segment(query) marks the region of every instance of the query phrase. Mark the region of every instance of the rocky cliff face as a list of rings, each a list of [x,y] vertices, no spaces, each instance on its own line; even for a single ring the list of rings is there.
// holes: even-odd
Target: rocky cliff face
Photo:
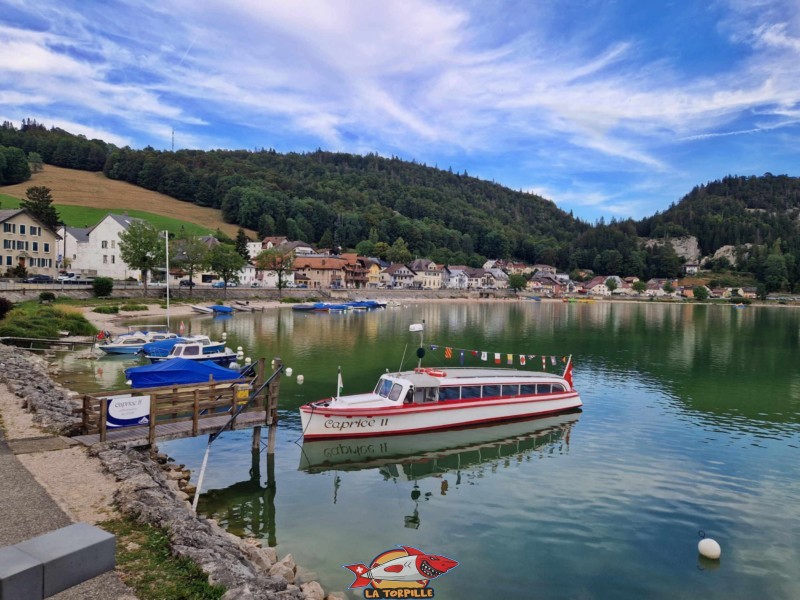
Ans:
[[[692,236],[681,238],[671,238],[666,241],[672,245],[677,255],[685,259],[689,263],[698,263],[700,259],[701,255],[698,243],[696,237]],[[660,238],[658,239],[644,239],[645,247],[649,248],[666,242]]]

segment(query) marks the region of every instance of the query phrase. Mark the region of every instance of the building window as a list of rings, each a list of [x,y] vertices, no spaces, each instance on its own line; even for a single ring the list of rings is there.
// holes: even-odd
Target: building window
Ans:
[[[115,240],[111,240],[111,248],[114,249],[115,247]]]
[[[3,232],[6,233],[15,233],[15,225],[10,223],[3,223]]]
[[[12,257],[13,256],[10,255],[6,256],[6,264],[7,266],[11,266],[12,264]]]
[[[108,241],[104,240],[102,241],[101,242],[101,248],[103,249],[107,249],[108,247]]]
[[[50,244],[48,243],[44,243],[43,246],[43,252],[45,253],[49,253],[50,251]]]
[[[103,255],[103,264],[107,264],[108,262],[108,255]]]
[[[112,255],[111,258],[111,263],[114,264],[115,264],[115,255]]]
[[[25,235],[26,233],[26,227],[24,224],[20,224],[19,229],[21,230],[19,231],[20,235]]]
[[[34,252],[38,252],[39,250],[39,243],[37,242],[32,242],[32,251]]]
[[[13,249],[13,241],[8,239],[4,239],[3,242],[3,249]]]

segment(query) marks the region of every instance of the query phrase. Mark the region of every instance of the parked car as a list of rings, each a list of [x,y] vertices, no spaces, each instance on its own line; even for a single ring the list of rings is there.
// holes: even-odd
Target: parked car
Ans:
[[[299,288],[306,288],[308,287],[307,284],[303,283],[302,284],[298,284],[294,287]]]
[[[27,283],[31,283],[35,284],[40,283],[42,284],[47,283],[53,283],[54,279],[51,276],[42,274],[36,274],[24,280],[26,284]]]
[[[217,288],[225,288],[226,286],[224,281],[217,281],[212,284],[212,287]],[[227,287],[237,287],[237,283],[233,281],[229,281],[227,284]]]
[[[260,283],[257,281],[252,281],[250,285],[251,288],[256,288],[260,287]]]
[[[62,282],[68,283],[77,280],[78,278],[76,274],[71,272],[66,272],[61,274],[57,277],[57,281]]]
[[[181,287],[186,287],[193,288],[196,284],[191,280],[180,280],[179,285]]]

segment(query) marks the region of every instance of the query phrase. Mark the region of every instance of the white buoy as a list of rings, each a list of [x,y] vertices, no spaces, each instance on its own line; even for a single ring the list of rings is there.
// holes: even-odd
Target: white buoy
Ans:
[[[293,369],[291,367],[287,367],[285,370],[285,374],[289,377],[291,377],[293,373]]]
[[[716,560],[720,558],[721,554],[721,547],[715,540],[708,538],[703,538],[698,544],[698,550],[699,554],[708,559]]]
[[[301,385],[302,385],[304,381],[304,377],[302,374],[297,376],[297,383]]]
[[[251,358],[249,357],[248,356],[245,360],[245,365],[249,366],[252,362]]]
[[[237,353],[243,353],[243,348],[242,346],[238,346],[237,349]]]

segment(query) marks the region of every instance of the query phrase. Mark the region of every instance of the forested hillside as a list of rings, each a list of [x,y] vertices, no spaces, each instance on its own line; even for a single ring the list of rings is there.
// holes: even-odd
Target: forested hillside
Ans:
[[[563,270],[590,269],[600,274],[646,277],[679,277],[682,262],[668,242],[645,248],[643,237],[666,241],[682,235],[697,236],[702,253],[709,256],[722,245],[738,246],[736,268],[752,273],[771,288],[794,287],[800,271],[794,257],[800,255],[797,220],[800,209],[800,180],[789,176],[731,177],[699,186],[667,210],[638,222],[629,220],[590,225],[561,210],[551,201],[469,176],[394,158],[325,152],[279,154],[273,150],[251,151],[165,151],[118,148],[101,140],[90,140],[28,120],[19,129],[6,122],[0,128],[0,144],[15,161],[20,148],[34,165],[36,161],[74,169],[101,171],[109,178],[130,183],[200,206],[220,209],[225,221],[268,235],[284,235],[323,247],[338,247],[386,257],[427,257],[438,263],[480,265],[487,258],[514,258],[533,263],[550,263]],[[725,260],[716,267],[729,268]]]

